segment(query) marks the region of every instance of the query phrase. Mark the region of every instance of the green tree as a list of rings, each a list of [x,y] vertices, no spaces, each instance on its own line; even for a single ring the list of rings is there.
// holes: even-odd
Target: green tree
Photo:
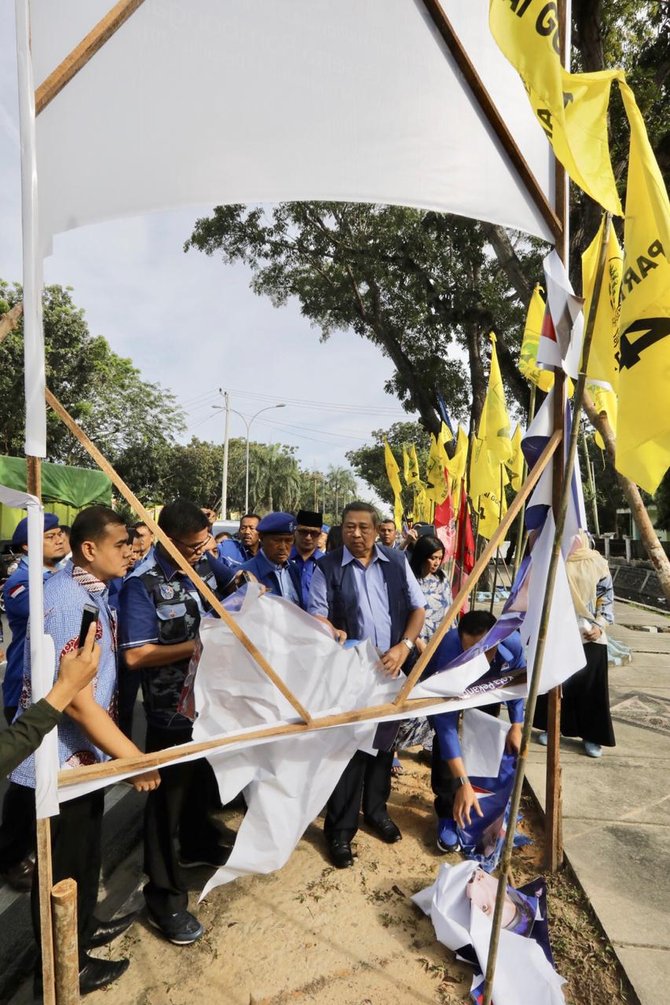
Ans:
[[[346,504],[357,498],[357,488],[355,476],[349,468],[330,466],[325,477],[325,496],[327,512],[330,522],[336,523],[340,522],[342,510]]]
[[[368,484],[385,503],[392,509],[393,505],[393,494],[387,476],[384,458],[384,440],[387,440],[402,471],[402,447],[415,444],[421,472],[425,472],[430,444],[430,436],[418,422],[396,422],[388,430],[380,429],[371,432],[375,443],[347,452],[346,456],[358,476]],[[411,511],[413,503],[411,490],[406,488],[401,474],[403,485],[403,501],[406,508]]]
[[[174,395],[157,384],[145,382],[130,360],[114,354],[104,337],[91,335],[82,309],[75,305],[70,290],[55,285],[45,288],[43,303],[47,385],[113,465],[120,457],[145,459],[148,465],[158,464],[184,427],[184,417]],[[7,454],[23,454],[25,399],[24,393],[23,328],[22,322],[0,343],[0,451]],[[94,462],[55,415],[49,411],[47,436],[48,460],[83,466],[94,466]],[[0,280],[0,298],[6,310],[21,300],[21,288]]]
[[[462,417],[471,406],[473,419],[477,423],[485,394],[489,330],[496,329],[500,364],[513,396],[525,409],[529,390],[517,371],[511,348],[519,344],[525,309],[489,247],[486,230],[475,221],[402,207],[344,203],[281,203],[268,216],[262,208],[236,205],[216,207],[211,217],[198,220],[185,249],[196,248],[210,255],[220,252],[225,262],[244,261],[252,270],[252,289],[279,306],[296,296],[303,314],[319,329],[323,340],[339,330],[351,329],[376,344],[393,362],[396,371],[385,389],[395,394],[409,411],[417,410],[427,431],[439,432],[438,393],[443,394],[454,414]],[[516,251],[534,272],[539,266],[537,249],[526,239],[516,242]]]
[[[294,456],[295,448],[279,444],[260,444],[252,442],[250,446],[250,467],[249,490],[250,508],[259,511],[279,511],[294,512],[299,505],[303,486],[299,464]]]

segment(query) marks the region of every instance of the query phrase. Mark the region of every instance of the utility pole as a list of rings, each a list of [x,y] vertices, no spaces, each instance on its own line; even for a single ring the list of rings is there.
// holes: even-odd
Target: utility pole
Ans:
[[[220,387],[218,392],[223,393],[225,414],[224,439],[222,478],[221,509],[221,516],[222,520],[227,520],[227,492],[228,470],[229,446],[230,398],[228,392],[223,392]]]

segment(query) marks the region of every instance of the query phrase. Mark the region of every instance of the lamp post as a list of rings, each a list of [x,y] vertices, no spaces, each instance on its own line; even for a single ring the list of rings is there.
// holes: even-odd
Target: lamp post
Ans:
[[[245,424],[246,432],[245,467],[245,514],[249,509],[249,479],[250,457],[250,432],[251,426],[254,420],[265,411],[286,407],[286,403],[280,403],[262,408],[248,419],[243,414],[236,410],[229,407],[229,402],[226,394],[226,406],[211,406],[217,410],[225,410],[233,413],[239,416]],[[226,446],[224,443],[224,457],[227,461],[226,454]],[[227,480],[227,463],[226,465],[225,477]]]

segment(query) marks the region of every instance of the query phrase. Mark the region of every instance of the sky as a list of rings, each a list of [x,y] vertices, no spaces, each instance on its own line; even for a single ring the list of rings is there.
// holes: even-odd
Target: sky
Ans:
[[[248,420],[265,407],[285,403],[281,410],[270,409],[251,423],[251,438],[263,442],[279,442],[293,445],[304,468],[347,465],[345,452],[371,441],[371,430],[412,418],[383,387],[394,371],[391,363],[377,348],[350,332],[334,334],[326,343],[319,343],[319,333],[301,316],[297,302],[278,309],[249,290],[249,271],[242,265],[226,265],[197,251],[181,251],[196,219],[212,211],[209,205],[88,226],[59,236],[54,243],[54,253],[45,263],[45,282],[72,286],[74,302],[84,309],[91,333],[104,336],[117,354],[130,357],[145,379],[173,390],[187,414],[187,440],[191,435],[221,443],[223,439],[223,415],[212,406],[224,404],[220,389],[229,391],[231,407]],[[0,278],[21,281],[20,169],[13,2],[0,0]],[[232,414],[230,436],[245,436],[242,418]]]

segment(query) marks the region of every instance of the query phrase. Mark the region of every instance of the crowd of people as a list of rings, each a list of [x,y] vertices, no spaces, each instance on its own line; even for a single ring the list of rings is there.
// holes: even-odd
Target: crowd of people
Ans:
[[[95,505],[77,514],[67,537],[54,514],[45,514],[43,548],[45,631],[55,642],[54,689],[35,705],[31,698],[27,518],[19,523],[11,543],[21,560],[3,590],[11,637],[3,686],[4,712],[10,727],[0,739],[0,767],[11,776],[0,823],[0,875],[18,890],[30,890],[34,930],[39,947],[39,901],[34,862],[35,826],[35,749],[45,732],[57,727],[60,767],[73,767],[142,753],[133,736],[137,694],[141,687],[146,730],[141,742],[147,753],[189,742],[193,724],[179,709],[183,686],[197,644],[200,621],[214,612],[143,521],[128,527],[119,513]],[[378,648],[380,671],[393,677],[408,672],[451,606],[451,587],[444,569],[444,546],[427,524],[400,533],[392,518],[379,521],[374,506],[358,501],[345,506],[340,525],[328,527],[319,512],[244,514],[235,537],[213,534],[215,514],[191,501],[177,499],[161,508],[159,527],[184,559],[221,599],[256,579],[268,594],[283,597],[327,625],[336,643],[368,639]],[[444,853],[459,850],[459,832],[481,809],[460,750],[457,712],[378,727],[374,743],[377,754],[357,750],[325,806],[324,836],[327,856],[337,869],[353,866],[352,841],[361,822],[387,844],[403,839],[388,810],[395,751],[418,742],[431,750],[438,846]],[[190,945],[203,935],[203,925],[189,909],[185,869],[205,865],[216,868],[226,863],[235,834],[216,827],[212,817],[221,807],[216,780],[208,762],[204,759],[143,772],[131,780],[136,789],[147,793],[144,817],[144,895],[149,924],[176,946]],[[52,819],[53,882],[69,876],[78,882],[79,989],[84,994],[117,980],[129,961],[95,958],[89,950],[112,941],[132,924],[133,915],[102,923],[95,915],[101,866],[102,789],[61,803],[59,816]],[[573,594],[586,646],[602,647],[606,625],[612,621],[612,604],[602,563],[581,539],[573,554]],[[591,651],[569,707],[568,735],[581,735],[590,746],[614,743],[606,697],[607,662]],[[485,610],[462,614],[458,626],[447,633],[428,664],[427,674],[440,668],[487,636],[496,619]],[[490,665],[499,670],[524,667],[523,649],[517,632],[486,652]],[[523,701],[509,701],[508,752],[519,752]],[[597,734],[589,734],[594,717],[581,711],[580,687],[592,699],[595,687],[600,693]],[[39,993],[40,966],[34,979]]]

